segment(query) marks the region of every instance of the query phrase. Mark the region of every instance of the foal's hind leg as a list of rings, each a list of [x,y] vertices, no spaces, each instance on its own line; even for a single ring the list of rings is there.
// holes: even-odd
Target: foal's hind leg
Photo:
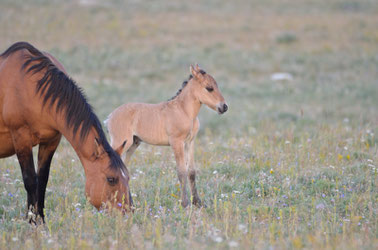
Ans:
[[[45,197],[46,187],[48,180],[50,167],[52,158],[61,139],[61,133],[56,138],[48,143],[42,144],[39,145],[38,158],[38,174],[37,172],[38,182],[37,193],[38,201],[37,203],[38,213],[41,217],[44,223],[44,203]]]
[[[134,136],[133,139],[133,144],[128,148],[126,152],[126,156],[123,159],[126,166],[128,166],[128,164],[132,155],[138,147],[139,146],[141,141],[138,137]]]
[[[37,176],[35,170],[33,159],[31,133],[26,127],[22,127],[18,129],[11,131],[13,144],[21,169],[24,185],[27,192],[27,210],[30,210],[36,214],[37,212],[35,208],[37,200]],[[34,221],[30,218],[30,222]]]

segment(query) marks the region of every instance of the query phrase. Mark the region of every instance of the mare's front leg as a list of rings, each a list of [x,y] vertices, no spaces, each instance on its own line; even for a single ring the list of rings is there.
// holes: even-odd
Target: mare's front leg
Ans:
[[[31,210],[33,213],[37,213],[36,209],[37,195],[37,185],[38,181],[34,166],[32,150],[32,142],[30,130],[26,127],[22,127],[15,130],[11,131],[13,144],[21,169],[24,185],[27,192],[27,211]],[[31,218],[29,222],[33,221]]]
[[[195,181],[196,177],[196,168],[194,160],[194,138],[193,140],[189,142],[189,146],[187,154],[188,154],[188,159],[189,173],[189,177],[191,192],[193,198],[192,203],[197,206],[201,208],[202,204],[198,194]]]
[[[177,139],[170,142],[170,143],[173,149],[175,157],[177,169],[177,172],[180,183],[181,189],[181,203],[183,207],[187,207],[188,203],[189,203],[187,193],[186,187],[188,174],[187,164],[186,164],[185,160],[184,141],[182,140]]]
[[[41,144],[39,145],[38,158],[38,170],[37,175],[38,179],[37,194],[38,201],[37,202],[38,213],[44,223],[44,204],[46,188],[48,181],[50,167],[53,156],[59,144],[61,138],[61,134],[58,134],[55,138],[47,143]]]

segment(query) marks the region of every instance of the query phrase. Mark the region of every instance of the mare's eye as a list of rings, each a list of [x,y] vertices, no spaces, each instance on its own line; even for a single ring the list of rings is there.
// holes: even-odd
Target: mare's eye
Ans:
[[[215,89],[212,87],[206,87],[206,90],[209,92],[211,92]]]
[[[118,182],[118,178],[112,177],[107,177],[107,181],[109,184],[109,185],[113,186],[117,184]]]

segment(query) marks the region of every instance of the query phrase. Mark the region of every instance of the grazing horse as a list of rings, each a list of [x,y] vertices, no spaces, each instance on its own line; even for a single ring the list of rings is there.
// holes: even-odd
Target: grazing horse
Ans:
[[[27,192],[27,208],[44,221],[44,203],[46,187],[48,180],[51,161],[55,151],[63,135],[70,143],[76,152],[84,168],[86,179],[85,190],[91,204],[98,209],[105,203],[108,207],[115,207],[123,211],[130,210],[132,203],[129,188],[129,174],[118,153],[113,150],[107,140],[99,120],[92,110],[81,90],[67,74],[62,65],[48,53],[42,52],[26,42],[17,42],[0,55],[0,158],[8,157],[16,154],[20,165],[25,188]],[[39,145],[38,158],[38,168],[36,173],[33,160],[32,147]],[[120,145],[119,152],[125,143]],[[30,222],[36,222],[31,217]]]
[[[204,104],[221,114],[227,111],[228,107],[213,77],[202,70],[196,64],[196,67],[190,66],[191,75],[188,80],[184,82],[182,87],[173,98],[167,101],[156,104],[135,103],[125,104],[114,110],[108,117],[107,124],[111,139],[111,144],[113,148],[121,146],[125,140],[127,144],[120,151],[121,154],[126,151],[125,164],[127,165],[131,156],[140,144],[140,142],[144,142],[154,145],[170,145],[173,149],[177,167],[177,171],[182,190],[181,197],[182,206],[185,207],[189,204],[186,189],[187,178],[189,177],[193,204],[201,207],[201,201],[197,193],[195,181],[196,173],[194,161],[194,139],[197,134],[200,125],[197,116],[202,104]]]

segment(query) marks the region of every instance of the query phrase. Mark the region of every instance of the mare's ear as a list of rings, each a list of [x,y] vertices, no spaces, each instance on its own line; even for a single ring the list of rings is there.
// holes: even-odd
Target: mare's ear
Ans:
[[[190,69],[191,73],[194,77],[198,79],[202,79],[203,77],[201,73],[200,74],[200,70],[198,65],[197,63],[194,69],[193,65],[190,65]]]
[[[115,148],[115,152],[119,155],[121,155],[123,152],[123,150],[127,142],[127,140],[125,140],[121,146],[119,146],[116,150]]]
[[[101,146],[98,138],[95,138],[95,154],[96,158],[100,157],[104,152],[105,154],[104,148]]]

